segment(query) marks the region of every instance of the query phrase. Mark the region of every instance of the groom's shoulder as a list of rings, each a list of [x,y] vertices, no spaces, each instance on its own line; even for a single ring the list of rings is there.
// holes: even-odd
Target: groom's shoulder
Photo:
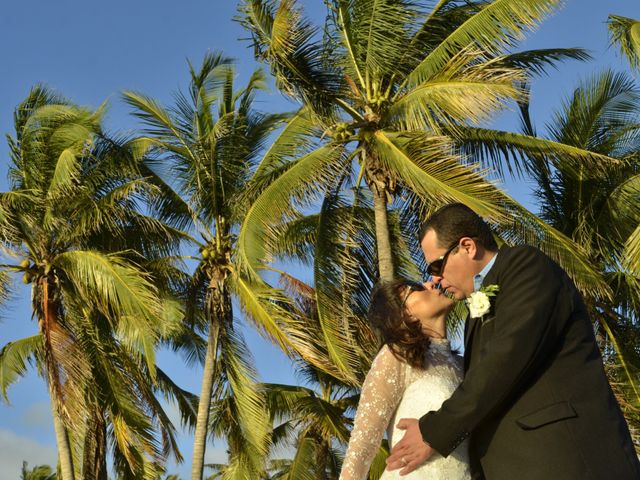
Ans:
[[[537,247],[530,245],[524,244],[513,246],[505,246],[500,249],[498,253],[498,259],[502,257],[501,263],[507,267],[512,266],[521,265],[523,268],[525,264],[530,268],[539,268],[544,270],[548,269],[555,270],[560,267],[553,260]]]
[[[508,246],[502,247],[499,251],[499,256],[503,256],[504,259],[527,258],[539,259],[541,261],[545,261],[552,262],[552,260],[543,252],[538,248],[532,245],[522,244],[524,245]]]

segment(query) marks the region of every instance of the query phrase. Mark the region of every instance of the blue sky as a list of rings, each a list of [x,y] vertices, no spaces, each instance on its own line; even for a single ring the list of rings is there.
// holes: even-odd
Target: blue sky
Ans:
[[[71,0],[34,0],[27,2],[5,2],[0,17],[0,133],[12,133],[12,111],[34,84],[42,81],[79,104],[95,107],[108,100],[107,127],[112,130],[131,131],[138,125],[118,96],[123,89],[137,90],[168,103],[173,91],[187,84],[186,58],[198,64],[206,50],[223,50],[227,55],[238,59],[239,82],[243,82],[256,66],[248,42],[237,40],[247,36],[232,19],[236,13],[236,0],[185,0],[178,2],[167,0],[113,0],[106,2]],[[640,3],[636,0],[569,0],[564,9],[548,20],[522,44],[521,48],[583,47],[590,51],[595,60],[587,63],[569,62],[534,83],[532,94],[532,115],[540,133],[553,110],[583,77],[603,69],[628,70],[625,63],[609,48],[605,22],[609,12],[640,19]],[[32,371],[10,390],[11,407],[0,403],[0,480],[16,480],[22,460],[27,460],[31,466],[41,463],[55,464],[55,446],[48,398],[43,382]],[[37,326],[30,318],[27,289],[17,287],[15,298],[1,313],[0,344],[35,333]],[[292,367],[278,351],[247,329],[247,338],[263,380],[273,382],[295,382]],[[200,371],[183,367],[180,359],[162,352],[158,362],[183,387],[199,393]],[[288,111],[293,105],[273,91],[260,97],[258,107],[265,111]],[[170,465],[169,471],[188,477],[192,437],[184,432],[181,436],[181,447],[187,462],[181,466]],[[527,183],[508,181],[505,186],[512,195],[533,209]],[[3,140],[0,144],[0,189],[7,189],[8,148]],[[322,0],[303,0],[302,4],[315,22],[320,23],[324,17]],[[516,115],[507,113],[496,119],[494,126],[506,129],[518,129]],[[224,444],[217,443],[208,447],[207,461],[224,460]]]

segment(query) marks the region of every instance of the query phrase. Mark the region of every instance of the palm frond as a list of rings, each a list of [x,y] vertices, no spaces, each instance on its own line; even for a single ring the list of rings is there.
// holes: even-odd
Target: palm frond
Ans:
[[[631,235],[628,238],[625,243],[623,254],[623,262],[635,275],[640,277],[640,224],[638,224]]]
[[[290,353],[295,350],[291,340],[284,331],[284,326],[298,323],[297,316],[285,307],[288,303],[288,299],[279,291],[262,282],[253,282],[238,276],[233,283],[235,293],[241,301],[241,306],[245,314],[251,319],[261,332],[265,333],[268,337],[286,353]]]
[[[228,382],[233,398],[234,408],[237,416],[235,418],[242,430],[245,441],[249,443],[255,456],[251,461],[258,469],[262,464],[268,448],[267,444],[270,426],[267,413],[264,408],[264,399],[260,393],[257,381],[257,374],[252,365],[253,360],[241,335],[237,332],[228,330],[220,339],[220,351],[224,366],[224,374]]]
[[[502,175],[505,167],[505,161],[508,172],[520,175],[540,169],[540,161],[547,162],[551,165],[562,168],[576,177],[581,175],[585,178],[596,178],[612,167],[621,164],[619,160],[606,155],[558,141],[517,133],[473,127],[456,127],[454,131],[448,132],[450,136],[462,154]]]
[[[251,207],[247,213],[238,236],[238,243],[237,260],[242,272],[252,278],[256,278],[257,270],[264,262],[269,262],[268,244],[270,233],[264,226],[282,221],[291,216],[292,206],[303,206],[311,203],[322,190],[324,185],[330,182],[340,174],[341,169],[345,168],[343,160],[344,151],[341,146],[328,145],[317,149],[296,161],[276,180],[267,187]]]
[[[504,218],[504,214],[495,205],[501,195],[495,187],[484,179],[481,174],[462,165],[449,153],[450,147],[448,138],[427,136],[417,133],[407,133],[399,134],[380,131],[375,134],[374,138],[376,151],[379,155],[379,160],[385,163],[389,171],[394,171],[408,188],[422,197],[425,202],[440,204],[456,201],[464,203],[484,217],[495,219]]]
[[[270,144],[269,148],[263,154],[261,160],[254,173],[253,178],[259,179],[288,162],[305,153],[309,153],[308,147],[315,142],[315,138],[322,132],[318,131],[318,121],[308,109],[303,108],[290,115],[282,129]]]
[[[397,60],[405,50],[411,36],[413,24],[417,14],[417,9],[414,2],[389,0],[338,1],[342,8],[344,30],[350,41],[350,46],[359,70],[364,76],[364,82],[363,89],[369,97],[385,88],[382,82],[394,73]]]
[[[504,55],[494,58],[492,62],[495,67],[522,69],[529,74],[542,75],[547,73],[549,67],[558,68],[558,63],[568,60],[587,61],[593,58],[586,50],[578,48],[556,48],[554,49],[544,49],[528,50]]]
[[[8,389],[10,385],[25,374],[27,369],[27,363],[33,362],[35,364],[39,358],[42,358],[43,352],[43,339],[41,335],[37,335],[18,340],[9,342],[0,351],[0,390],[5,401],[8,402]]]
[[[556,141],[571,145],[595,152],[603,152],[604,140],[608,138],[610,130],[616,130],[639,122],[640,91],[631,77],[623,73],[615,73],[609,69],[588,78],[580,83],[568,100],[563,102],[561,109],[555,113],[552,122],[547,126],[551,136]]]
[[[148,135],[157,137],[164,140],[172,138],[175,138],[184,149],[185,154],[193,157],[194,155],[187,146],[187,140],[192,132],[181,130],[176,124],[169,111],[158,102],[144,94],[128,91],[122,93],[125,103],[134,108],[134,115],[139,118],[147,127],[145,131]]]
[[[282,480],[313,480],[317,479],[317,473],[314,467],[315,463],[315,455],[317,447],[317,441],[311,437],[302,437],[296,447],[296,451],[295,456],[283,475],[279,477]]]
[[[362,208],[350,207],[335,192],[327,195],[323,203],[318,221],[314,257],[315,302],[319,326],[329,355],[344,377],[356,381],[355,373],[364,356],[356,339],[358,333],[368,330],[368,325],[355,313],[354,305],[360,291],[369,289],[373,282],[372,276],[366,279],[367,266],[375,263],[375,259],[366,247],[367,242],[371,247],[374,243],[372,212]]]
[[[544,18],[556,10],[561,2],[557,0],[533,0],[525,3],[515,0],[496,0],[483,3],[483,9],[467,19],[452,32],[430,52],[408,76],[406,82],[409,87],[418,85],[432,78],[449,60],[455,53],[472,44],[483,51],[496,55],[504,52],[507,48],[515,46],[516,41],[523,38],[524,31],[532,29]]]
[[[391,122],[398,124],[408,130],[429,130],[437,132],[441,131],[441,122],[442,118],[448,118],[455,122],[471,122],[477,124],[486,119],[492,114],[504,107],[505,99],[518,99],[522,94],[513,84],[513,76],[510,80],[509,75],[504,75],[500,82],[468,78],[426,82],[415,88],[397,100],[388,111]]]
[[[62,151],[59,157],[52,176],[47,194],[52,198],[60,197],[62,192],[69,191],[78,180],[78,175],[80,172],[81,165],[77,156],[83,154],[72,148],[67,148]]]
[[[609,15],[608,20],[608,25],[611,45],[617,45],[621,54],[627,58],[632,68],[636,69],[640,69],[640,21],[629,18],[616,15]]]
[[[157,291],[145,273],[117,254],[106,255],[96,251],[84,251],[77,250],[60,253],[52,263],[59,269],[59,275],[64,275],[71,283],[76,293],[89,305],[93,305],[107,317],[114,321],[117,329],[127,343],[144,354],[153,377],[155,373],[155,345],[158,338],[157,320],[165,315],[178,316],[163,311],[157,297]]]
[[[301,10],[294,0],[280,0],[277,5],[274,0],[243,0],[240,5],[241,16],[239,21],[251,33],[256,57],[269,63],[279,89],[288,95],[301,98],[317,112],[325,116],[331,116],[334,104],[333,100],[341,85],[341,80],[336,72],[322,64],[320,55],[322,46],[314,41],[315,29],[304,17]]]
[[[197,396],[181,388],[163,371],[157,367],[157,388],[166,398],[172,400],[178,406],[181,416],[182,425],[194,428],[197,416],[197,404],[198,400]]]

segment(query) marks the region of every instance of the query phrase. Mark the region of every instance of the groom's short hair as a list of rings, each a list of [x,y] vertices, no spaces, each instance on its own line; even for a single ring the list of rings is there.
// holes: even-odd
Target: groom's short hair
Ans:
[[[486,249],[492,251],[497,251],[498,247],[489,225],[478,215],[468,207],[461,203],[452,203],[440,208],[423,222],[419,238],[421,242],[428,230],[434,230],[437,236],[439,247],[448,248],[463,237],[471,237]]]

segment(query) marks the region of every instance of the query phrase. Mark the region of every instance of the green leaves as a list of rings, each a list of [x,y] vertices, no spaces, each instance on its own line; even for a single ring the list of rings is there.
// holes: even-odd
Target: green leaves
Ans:
[[[303,97],[315,112],[330,115],[333,108],[333,101],[342,81],[335,71],[322,63],[322,45],[314,40],[316,29],[304,18],[295,0],[284,0],[277,2],[270,0],[243,0],[240,5],[241,16],[240,21],[251,32],[256,56],[270,63],[272,73],[276,78],[277,87],[289,96]]]
[[[471,78],[466,78],[440,81],[436,80],[423,83],[397,100],[389,110],[388,114],[392,121],[410,131],[429,130],[436,132],[441,132],[440,119],[444,117],[450,117],[453,122],[468,122],[477,123],[487,119],[489,115],[502,108],[506,99],[518,98],[521,94],[513,85],[516,75],[506,77],[499,83],[490,83],[490,81],[478,81]]]
[[[476,14],[467,19],[453,31],[428,54],[407,77],[406,83],[409,88],[420,84],[434,77],[437,73],[456,53],[470,45],[475,45],[483,51],[491,55],[497,55],[505,51],[507,47],[515,46],[516,41],[524,39],[524,32],[533,28],[545,17],[560,6],[560,0],[535,0],[524,2],[516,0],[496,0],[484,3],[484,7]]]
[[[347,397],[351,391],[334,378],[324,375],[307,364],[301,364],[303,372],[313,379],[313,388],[299,386],[276,384],[263,384],[268,410],[274,423],[273,438],[274,446],[282,447],[291,440],[296,450],[293,459],[273,461],[270,470],[274,470],[278,478],[320,478],[325,475],[333,475],[328,478],[334,478],[338,476],[340,461],[337,457],[337,444],[343,445],[347,442],[349,434],[347,426],[352,422],[345,414],[346,409],[353,406],[354,397]]]
[[[289,164],[288,169],[266,188],[247,212],[238,237],[238,258],[239,266],[243,272],[251,278],[255,278],[257,271],[265,261],[269,261],[268,245],[270,234],[269,229],[264,227],[295,215],[295,207],[309,204],[317,194],[320,189],[338,175],[341,169],[347,168],[342,161],[344,152],[343,148],[339,146],[328,145],[317,149],[312,152]]]
[[[253,457],[249,459],[254,471],[258,471],[262,466],[268,447],[268,437],[269,429],[268,416],[264,406],[264,401],[258,389],[257,375],[253,366],[254,362],[242,338],[236,333],[232,331],[225,331],[220,342],[221,348],[220,352],[224,365],[223,373],[228,381],[234,407],[234,419],[242,433],[242,437],[250,446]]]
[[[477,212],[490,218],[499,218],[502,213],[494,209],[494,202],[500,198],[501,194],[479,174],[458,163],[455,158],[448,155],[448,139],[444,137],[434,137],[421,134],[396,134],[389,132],[377,132],[375,138],[376,148],[380,154],[379,160],[388,166],[387,168],[396,172],[408,188],[420,195],[426,202],[440,204],[457,201],[467,204]]]
[[[342,8],[342,23],[345,35],[343,41],[348,38],[358,69],[364,77],[366,83],[360,88],[369,95],[380,92],[374,83],[393,74],[397,60],[401,57],[411,35],[411,25],[417,15],[417,9],[410,1],[380,0],[362,0],[354,1],[343,0],[335,2]]]
[[[121,256],[114,254],[106,255],[96,251],[84,251],[77,250],[62,253],[56,257],[53,264],[60,269],[60,274],[68,278],[75,294],[109,318],[114,319],[114,326],[124,341],[135,349],[144,354],[152,376],[155,376],[155,344],[158,338],[157,326],[162,324],[161,318],[164,314],[157,295],[157,290],[149,278],[131,263]]]
[[[0,390],[5,401],[9,401],[7,392],[10,385],[25,374],[27,369],[27,363],[31,362],[35,363],[42,358],[43,352],[43,339],[41,335],[36,335],[7,343],[0,351]]]
[[[609,15],[608,19],[608,23],[611,45],[617,45],[622,55],[626,57],[633,69],[640,70],[640,21],[629,18],[616,15]]]
[[[61,196],[59,192],[65,190],[70,191],[74,185],[78,180],[78,175],[80,171],[81,165],[77,157],[80,152],[75,152],[73,148],[66,148],[60,155],[51,179],[47,194],[50,198],[54,199]]]
[[[234,282],[235,292],[241,301],[241,306],[244,311],[255,324],[259,330],[263,332],[285,352],[293,351],[293,345],[290,338],[283,331],[284,325],[293,323],[291,320],[295,318],[286,307],[288,300],[276,289],[272,288],[262,281],[251,281],[238,275]]]

